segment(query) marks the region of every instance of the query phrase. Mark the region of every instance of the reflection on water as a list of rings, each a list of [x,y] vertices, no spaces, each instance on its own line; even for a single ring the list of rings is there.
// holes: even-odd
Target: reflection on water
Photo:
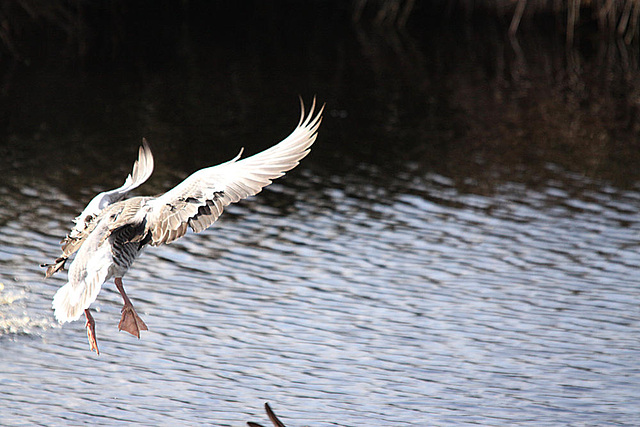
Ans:
[[[263,402],[270,401],[287,425],[640,425],[640,339],[640,290],[637,279],[640,193],[637,119],[629,97],[614,97],[624,89],[633,92],[637,78],[603,57],[572,69],[554,47],[523,40],[520,59],[501,38],[461,33],[461,46],[429,40],[429,28],[419,37],[390,37],[362,28],[332,34],[324,24],[307,33],[299,22],[266,39],[258,25],[242,37],[229,36],[213,46],[190,45],[188,33],[177,58],[167,58],[156,71],[143,57],[134,72],[119,69],[75,79],[59,69],[30,69],[6,82],[2,94],[8,120],[0,148],[0,351],[2,359],[0,418],[3,424],[44,424],[243,425],[250,420],[264,420]],[[150,195],[166,190],[195,169],[232,158],[243,145],[249,155],[285,136],[297,120],[297,93],[328,101],[326,117],[311,155],[294,171],[255,198],[230,207],[212,229],[159,248],[149,248],[125,278],[128,293],[151,330],[139,340],[117,330],[121,300],[112,283],[106,284],[94,306],[101,356],[89,352],[83,321],[57,326],[50,307],[53,294],[66,281],[63,274],[45,281],[38,264],[54,258],[73,218],[96,192],[119,185],[130,169],[140,137],[148,136],[157,158],[156,173],[140,191]],[[305,50],[291,40],[290,35],[310,34]]]

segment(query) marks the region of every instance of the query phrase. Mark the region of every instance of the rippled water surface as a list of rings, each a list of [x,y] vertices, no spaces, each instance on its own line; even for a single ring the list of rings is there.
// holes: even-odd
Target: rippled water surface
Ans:
[[[64,66],[24,67],[3,75],[1,116],[8,118],[0,134],[0,425],[246,425],[247,420],[268,424],[262,404],[268,401],[287,426],[640,425],[640,159],[638,110],[584,84],[588,76],[568,72],[589,69],[540,53],[523,66],[499,37],[477,50],[473,35],[455,47],[395,33],[395,37],[360,28],[327,32],[329,17],[320,13],[316,26],[284,18],[264,36],[263,19],[234,36],[180,32],[174,60],[136,56],[97,75],[92,68],[71,75]],[[284,137],[297,123],[297,93],[308,102],[313,94],[328,105],[317,143],[299,167],[255,197],[229,207],[214,227],[162,247],[148,249],[124,278],[127,291],[149,328],[139,340],[117,329],[122,301],[112,282],[106,283],[93,307],[101,355],[90,353],[83,320],[60,325],[53,318],[50,299],[66,281],[66,272],[44,281],[40,263],[53,261],[73,218],[97,192],[119,186],[129,171],[141,136],[150,138],[157,170],[139,194],[164,192],[194,170],[230,159],[242,145],[250,155]],[[626,80],[616,86],[631,94],[632,80]]]
[[[71,218],[56,214],[56,206],[71,203],[42,183],[21,189],[3,187],[1,338],[3,365],[3,423],[167,424],[199,421],[231,426],[262,418],[260,402],[269,401],[290,425],[414,425],[470,423],[489,424],[634,424],[639,422],[640,350],[638,335],[640,300],[637,278],[640,193],[581,181],[554,170],[557,178],[534,190],[516,183],[504,183],[490,196],[460,193],[446,176],[402,175],[389,183],[393,191],[371,184],[379,180],[375,173],[349,177],[319,176],[304,171],[272,187],[272,193],[231,208],[217,226],[200,235],[190,235],[170,246],[148,250],[124,280],[150,330],[138,340],[116,330],[121,299],[111,283],[105,286],[95,307],[101,356],[89,353],[82,321],[62,326],[55,324],[49,308],[51,297],[65,277],[43,281],[37,263],[57,255],[57,238]],[[27,212],[15,215],[16,205]]]

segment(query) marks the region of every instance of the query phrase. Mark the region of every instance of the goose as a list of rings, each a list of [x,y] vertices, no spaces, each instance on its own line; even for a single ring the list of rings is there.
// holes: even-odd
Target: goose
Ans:
[[[127,197],[130,191],[138,187],[150,177],[154,167],[153,157],[147,141],[143,140],[132,170],[121,187],[98,194],[74,221],[75,225],[62,242],[62,255],[50,264],[42,264],[46,269],[46,278],[63,269],[67,260],[76,253],[68,271],[68,282],[55,292],[52,304],[55,317],[60,324],[78,320],[84,312],[90,350],[99,355],[95,326],[89,307],[97,298],[103,283],[112,278],[123,300],[122,314],[118,329],[140,338],[140,332],[149,329],[137,313],[124,288],[122,279],[135,260],[146,247],[168,244],[185,235],[188,228],[198,234],[213,224],[222,213],[225,206],[258,193],[275,179],[292,169],[309,153],[311,145],[315,142],[324,109],[323,104],[314,115],[316,102],[314,97],[309,113],[305,114],[304,103],[300,99],[301,115],[298,124],[291,134],[275,145],[252,156],[241,159],[243,151],[227,162],[196,171],[172,189],[156,197]]]

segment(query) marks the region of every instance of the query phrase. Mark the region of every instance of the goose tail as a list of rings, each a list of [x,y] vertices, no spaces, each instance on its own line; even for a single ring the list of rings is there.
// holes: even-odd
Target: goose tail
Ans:
[[[78,320],[83,313],[96,299],[100,291],[102,285],[107,278],[108,269],[104,268],[90,278],[88,277],[78,282],[70,281],[59,289],[54,296],[52,304],[54,311],[55,318],[61,323],[69,322]]]

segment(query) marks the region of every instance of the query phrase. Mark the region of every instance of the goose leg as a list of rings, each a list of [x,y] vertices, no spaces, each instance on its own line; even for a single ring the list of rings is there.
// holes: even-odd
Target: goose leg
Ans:
[[[97,344],[96,336],[95,331],[95,321],[90,313],[89,309],[85,309],[86,324],[88,340],[90,344],[90,350],[95,351],[99,356],[99,350]]]
[[[115,285],[122,296],[124,301],[123,307],[121,311],[122,315],[119,325],[118,324],[119,330],[123,330],[131,334],[140,338],[140,330],[148,330],[147,326],[141,318],[137,314],[132,303],[126,294],[124,288],[121,278],[115,278]]]

